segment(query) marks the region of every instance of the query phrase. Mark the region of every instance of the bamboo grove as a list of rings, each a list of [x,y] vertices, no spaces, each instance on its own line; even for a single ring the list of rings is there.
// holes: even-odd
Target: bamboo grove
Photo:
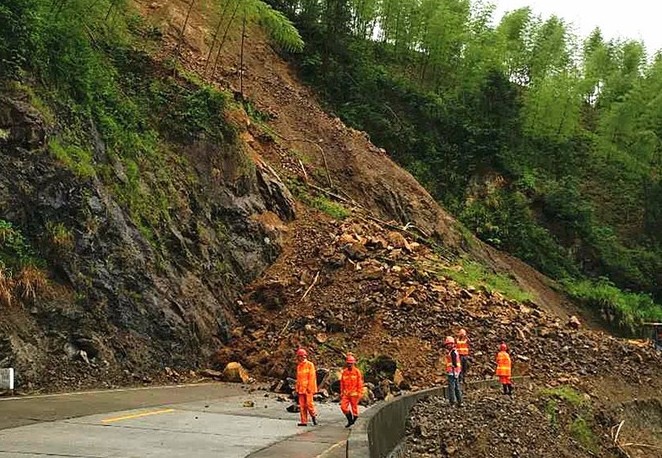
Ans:
[[[493,4],[467,0],[270,0],[271,5],[287,14],[300,31],[307,45],[302,55],[292,56],[304,78],[315,86],[330,108],[350,124],[365,131],[423,183],[432,194],[483,240],[514,254],[562,282],[573,296],[603,309],[619,310],[625,323],[644,315],[662,317],[661,310],[644,291],[662,301],[662,187],[659,174],[662,161],[662,57],[639,41],[605,37],[598,28],[585,38],[577,35],[561,17],[540,18],[529,8],[521,8],[496,19]]]
[[[209,18],[207,41],[209,45],[202,79],[209,82],[217,78],[224,46],[230,36],[245,38],[256,25],[264,28],[307,83],[314,87],[327,107],[352,126],[368,132],[373,142],[383,147],[469,229],[486,242],[514,254],[562,283],[569,293],[611,315],[617,325],[630,330],[642,319],[662,319],[662,308],[653,301],[662,299],[662,56],[637,41],[604,37],[599,29],[582,38],[560,17],[539,18],[529,7],[513,11],[496,20],[492,4],[466,0],[191,0],[182,2],[187,19],[195,11]],[[35,86],[43,97],[57,100],[84,119],[95,118],[103,135],[116,139],[117,147],[133,157],[154,142],[141,126],[148,113],[139,113],[142,104],[129,101],[121,84],[140,82],[128,79],[126,51],[137,35],[146,48],[162,33],[158,24],[143,23],[126,0],[0,0],[0,79]],[[188,100],[197,107],[215,93],[205,90]],[[189,21],[184,19],[173,61],[177,60]],[[213,129],[202,117],[197,121],[207,129]],[[81,165],[80,153],[71,162]]]

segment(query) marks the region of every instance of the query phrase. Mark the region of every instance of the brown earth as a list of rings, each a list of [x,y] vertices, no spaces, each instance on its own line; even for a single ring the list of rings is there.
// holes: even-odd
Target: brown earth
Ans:
[[[491,378],[498,344],[504,340],[511,346],[516,373],[529,375],[541,386],[575,385],[597,398],[621,388],[634,396],[640,389],[659,395],[662,384],[662,356],[651,349],[610,336],[584,314],[582,330],[567,328],[567,316],[582,312],[553,287],[555,283],[522,262],[492,248],[465,233],[410,174],[398,167],[384,151],[371,144],[367,135],[344,126],[340,120],[324,112],[313,93],[299,82],[291,66],[278,55],[257,27],[249,27],[243,69],[239,69],[239,36],[232,32],[221,55],[221,67],[210,82],[237,91],[239,74],[243,72],[245,97],[269,120],[257,123],[242,112],[231,113],[232,122],[243,129],[244,152],[258,165],[255,186],[260,188],[260,211],[252,211],[236,232],[248,226],[252,240],[270,240],[261,244],[271,265],[256,280],[248,275],[236,282],[235,289],[243,291],[241,299],[228,306],[228,343],[220,346],[214,358],[218,370],[231,361],[240,361],[255,377],[280,378],[291,375],[293,349],[301,345],[310,349],[312,360],[320,366],[340,366],[346,351],[353,351],[365,365],[381,354],[395,358],[408,381],[417,388],[441,382],[439,358],[442,339],[462,327],[468,330],[473,350],[471,378]],[[449,278],[448,270],[462,268],[458,260],[464,253],[511,278],[534,297],[523,305],[483,288],[464,287]],[[173,55],[188,4],[183,1],[154,2],[138,1],[141,12],[165,32],[165,46],[153,52],[158,61]],[[200,11],[193,11],[181,51],[185,69],[203,76],[210,32],[206,17]],[[272,198],[281,178],[298,198],[294,220],[273,210],[284,197]],[[311,207],[317,201],[341,200],[350,217],[338,221]],[[551,431],[543,428],[532,440],[522,438],[528,451],[554,438]],[[193,296],[202,288],[173,281],[175,292]],[[520,417],[532,431],[541,421],[539,413]],[[476,403],[476,415],[486,413],[498,400]],[[534,401],[533,395],[514,402],[520,414]],[[177,324],[191,318],[172,296],[172,311],[186,315]],[[252,250],[247,248],[235,264],[252,259]],[[205,281],[205,295],[211,297],[218,287]],[[268,246],[272,241],[281,250],[278,259]],[[195,265],[194,273],[204,280],[203,267]],[[206,305],[212,301],[207,297],[190,303]],[[160,318],[149,316],[144,321],[157,322]],[[125,372],[123,383],[135,375]],[[150,279],[157,287],[163,279]],[[210,340],[203,331],[198,339]],[[48,366],[54,368],[60,355]],[[274,179],[265,185],[267,175]]]
[[[471,393],[470,397],[461,408],[451,408],[444,398],[434,397],[423,400],[414,407],[407,428],[407,434],[404,446],[404,457],[411,458],[451,457],[463,458],[484,457],[495,458],[520,457],[555,458],[589,457],[593,456],[610,457],[621,456],[607,435],[590,433],[586,436],[572,435],[573,421],[580,415],[587,415],[586,428],[601,430],[600,422],[587,414],[589,410],[550,396],[541,396],[537,390],[523,386],[517,388],[514,397],[504,396],[497,390],[483,390]]]
[[[283,59],[258,27],[249,27],[245,41],[243,76],[244,95],[258,110],[269,117],[266,132],[263,126],[252,125],[249,130],[261,145],[256,148],[264,159],[279,172],[291,176],[306,176],[316,183],[335,192],[381,218],[409,226],[414,231],[438,242],[450,255],[468,254],[490,268],[510,276],[525,290],[530,292],[541,306],[562,317],[572,314],[582,315],[585,323],[599,327],[593,316],[579,309],[560,292],[555,282],[516,258],[492,248],[461,229],[458,222],[434,201],[428,192],[407,172],[392,161],[386,151],[372,144],[367,134],[345,126],[340,119],[324,111],[313,92],[301,83],[291,65]],[[209,23],[212,13],[193,10],[187,25],[186,44],[179,51],[185,68],[224,88],[238,92],[240,85],[240,30],[231,31],[222,50],[219,67],[214,76],[208,67],[205,74],[206,60],[213,31]],[[166,32],[166,45],[159,52],[162,57],[174,55],[176,46],[175,40],[183,26],[188,4],[183,1],[152,2],[145,0],[136,2],[144,14]]]
[[[530,375],[538,386],[574,385],[598,399],[627,385],[623,392],[659,395],[661,386],[662,356],[638,343],[615,339],[602,330],[602,325],[562,295],[554,282],[520,261],[490,247],[462,231],[455,220],[443,210],[411,175],[397,166],[383,150],[371,144],[367,134],[345,127],[340,120],[324,111],[312,92],[300,83],[291,66],[281,58],[258,28],[251,27],[247,36],[243,69],[239,70],[239,36],[231,34],[222,54],[221,70],[212,78],[214,83],[237,92],[241,70],[245,97],[269,119],[263,124],[244,119],[248,130],[244,137],[255,161],[269,163],[299,196],[296,219],[288,225],[283,237],[283,253],[264,275],[249,286],[238,305],[239,313],[231,345],[218,351],[216,362],[219,367],[232,360],[238,360],[258,376],[280,378],[292,375],[292,350],[300,345],[311,349],[312,359],[321,367],[340,366],[344,352],[352,351],[366,361],[385,354],[395,358],[410,383],[421,388],[440,382],[439,348],[444,336],[464,327],[471,335],[473,351],[471,378],[491,378],[498,342],[509,342],[517,373]],[[582,456],[570,436],[557,441],[558,431],[540,428],[545,415],[527,410],[537,397],[532,391],[527,398],[518,398],[513,421],[525,423],[524,436],[508,436],[508,440],[522,442],[522,457],[533,450],[547,450],[539,456]],[[459,269],[458,256],[465,254],[510,277],[534,299],[522,305],[491,291],[463,287],[443,275],[443,269]],[[188,42],[182,53],[186,69],[203,75],[210,34],[204,16],[194,11],[188,27]],[[312,199],[333,196],[353,212],[350,218],[339,222],[306,205]],[[183,2],[176,1],[144,7],[175,31],[183,24]],[[491,412],[501,400],[485,399],[475,404],[478,413]],[[577,331],[566,326],[568,315],[582,316],[583,329]],[[550,442],[559,442],[554,450],[547,447]]]

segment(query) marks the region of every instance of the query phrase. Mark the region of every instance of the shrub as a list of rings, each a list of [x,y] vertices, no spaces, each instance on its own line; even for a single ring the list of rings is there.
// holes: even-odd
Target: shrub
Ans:
[[[17,277],[16,278],[16,287],[20,292],[22,298],[36,300],[37,293],[45,290],[47,286],[48,281],[44,271],[34,266],[29,265],[22,268]]]
[[[0,260],[0,303],[8,307],[12,305],[13,293],[13,282],[10,275],[12,274],[7,270],[4,264]]]
[[[662,321],[662,305],[655,302],[649,294],[626,292],[622,291],[607,279],[602,278],[597,281],[588,280],[572,281],[565,281],[564,285],[566,290],[570,295],[589,307],[599,310],[615,326],[629,333],[635,333],[643,321]]]

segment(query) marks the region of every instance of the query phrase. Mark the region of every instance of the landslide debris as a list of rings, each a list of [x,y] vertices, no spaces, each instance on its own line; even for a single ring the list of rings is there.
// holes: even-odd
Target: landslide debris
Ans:
[[[440,397],[432,397],[422,400],[414,406],[408,423],[404,447],[404,457],[411,458],[451,457],[466,458],[482,457],[491,458],[534,457],[538,458],[581,457],[616,457],[620,456],[606,434],[606,428],[599,422],[600,414],[594,417],[589,407],[554,400],[519,386],[513,397],[501,395],[498,390],[483,390],[471,393],[462,408],[452,408],[448,406],[448,401]]]
[[[375,222],[358,214],[343,221],[337,221],[304,209],[284,242],[283,253],[261,278],[250,285],[238,305],[240,326],[232,330],[233,338],[228,348],[219,351],[216,357],[219,367],[235,359],[257,374],[282,379],[293,375],[293,350],[301,345],[311,350],[313,361],[320,367],[342,366],[343,355],[350,350],[369,364],[382,354],[395,359],[404,376],[415,386],[429,386],[442,381],[440,359],[442,339],[465,327],[471,340],[472,351],[471,379],[491,378],[494,373],[494,357],[502,340],[509,345],[516,375],[528,375],[547,383],[575,383],[584,378],[623,377],[631,384],[659,386],[662,356],[651,348],[615,338],[602,332],[576,328],[563,319],[549,313],[533,302],[518,303],[487,287],[463,287],[448,276],[462,265],[447,259],[417,237],[382,222]]]

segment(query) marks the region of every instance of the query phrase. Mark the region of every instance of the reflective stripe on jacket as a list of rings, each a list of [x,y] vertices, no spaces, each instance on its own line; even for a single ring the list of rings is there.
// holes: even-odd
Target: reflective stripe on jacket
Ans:
[[[459,355],[456,349],[452,349],[447,353],[445,358],[446,368],[446,373],[450,375],[455,374],[461,374],[461,363]]]
[[[346,368],[342,371],[341,380],[341,395],[344,396],[351,396],[349,397],[361,396],[363,391],[363,378],[361,372],[356,366],[351,369]]]
[[[500,376],[511,377],[511,359],[509,355],[506,351],[500,351],[497,355],[496,361],[497,363],[496,376]]]
[[[468,356],[469,354],[469,348],[468,339],[464,339],[458,338],[456,342],[456,347],[459,354],[459,355],[464,356]]]
[[[317,392],[317,385],[316,370],[314,364],[307,360],[305,360],[297,365],[296,392],[300,394],[313,394]]]

